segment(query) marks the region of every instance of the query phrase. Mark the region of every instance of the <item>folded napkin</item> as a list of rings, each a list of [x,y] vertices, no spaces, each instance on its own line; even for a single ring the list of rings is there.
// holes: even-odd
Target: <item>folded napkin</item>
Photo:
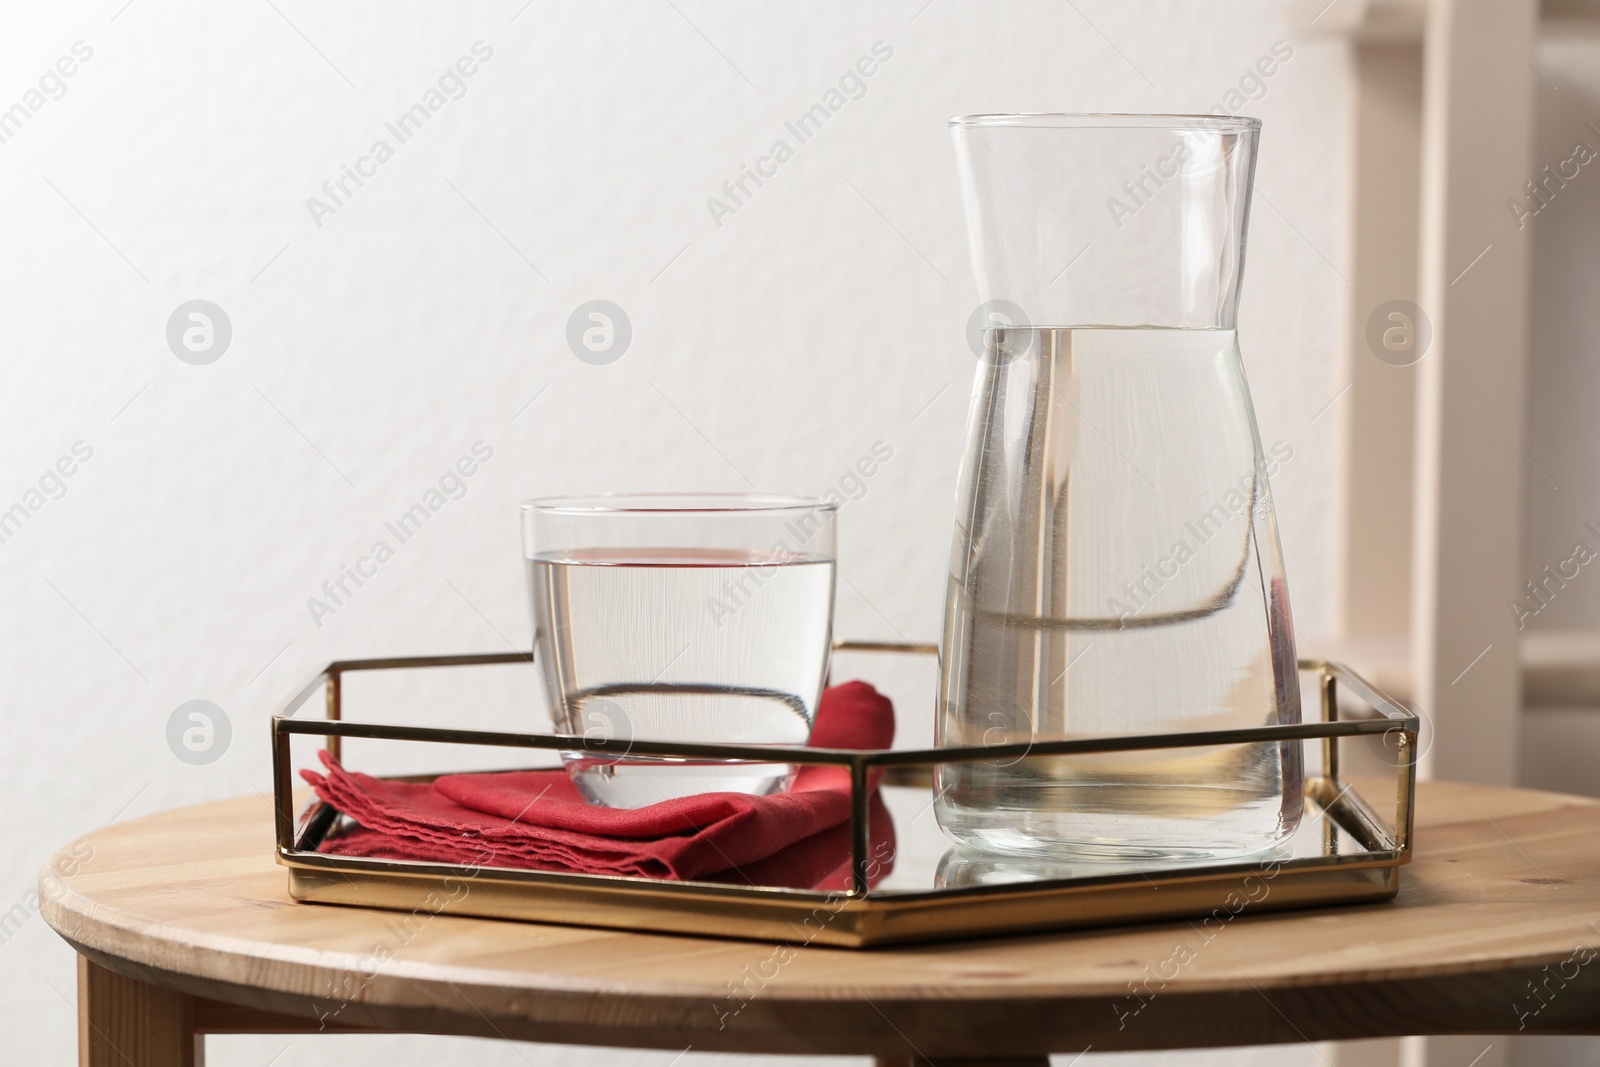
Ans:
[[[423,784],[389,781],[346,770],[325,751],[319,753],[327,773],[300,772],[319,798],[360,825],[325,841],[320,851],[337,854],[457,864],[818,888],[842,887],[849,879],[850,777],[845,767],[801,766],[786,792],[765,796],[717,792],[675,799],[631,810],[587,804],[563,769],[451,775]],[[893,739],[894,717],[890,701],[865,682],[850,682],[824,691],[809,743],[817,748],[887,749]],[[874,783],[871,823],[872,853],[881,876],[893,854],[893,827]]]

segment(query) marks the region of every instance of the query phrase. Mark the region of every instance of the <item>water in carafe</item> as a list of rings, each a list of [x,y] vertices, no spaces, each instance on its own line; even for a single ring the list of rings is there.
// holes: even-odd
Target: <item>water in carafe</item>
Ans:
[[[1299,722],[1300,708],[1293,633],[1267,472],[1233,324],[1256,128],[1249,120],[1001,115],[955,123],[980,290],[1030,321],[984,328],[961,482],[941,656],[939,744],[985,746],[1049,739],[1206,731]],[[1303,802],[1300,742],[1215,745],[1057,757],[1025,756],[940,766],[935,809],[947,833],[970,846],[1010,852],[1052,851],[1108,860],[1221,857],[1268,849],[1294,831]],[[1147,199],[1138,227],[1092,200],[1165,147],[1170,170],[1166,205]],[[1049,292],[1048,273],[1088,242],[1087,271],[1064,295]]]

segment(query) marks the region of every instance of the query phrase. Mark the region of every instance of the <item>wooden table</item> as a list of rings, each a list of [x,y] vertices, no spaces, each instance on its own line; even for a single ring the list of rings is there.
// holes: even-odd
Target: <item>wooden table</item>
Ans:
[[[1417,849],[1395,903],[1242,916],[1208,943],[1186,922],[1030,937],[863,951],[805,947],[788,958],[767,944],[434,916],[418,920],[388,912],[293,903],[271,855],[271,802],[257,796],[177,810],[96,831],[58,852],[41,876],[43,915],[79,953],[80,1064],[128,1067],[201,1063],[204,1033],[277,1033],[356,1029],[469,1035],[544,1042],[682,1050],[875,1055],[885,1064],[916,1060],[1039,1063],[1048,1051],[1153,1049],[1444,1033],[1600,1033],[1600,890],[1600,802],[1558,794],[1428,782],[1418,789]]]

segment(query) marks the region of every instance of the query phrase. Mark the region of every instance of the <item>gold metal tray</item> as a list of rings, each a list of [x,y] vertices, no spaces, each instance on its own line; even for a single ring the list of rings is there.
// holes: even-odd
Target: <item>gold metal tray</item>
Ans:
[[[277,861],[288,869],[290,896],[301,901],[650,931],[859,947],[1181,918],[1223,925],[1241,913],[1390,899],[1398,891],[1400,868],[1410,857],[1418,719],[1339,664],[1301,660],[1320,694],[1321,721],[1245,729],[921,750],[863,751],[633,741],[629,754],[848,767],[854,787],[848,850],[850,885],[836,891],[414,862],[328,854],[317,850],[327,834],[336,832],[340,815],[316,800],[297,813],[291,743],[297,735],[320,736],[336,754],[343,737],[610,755],[604,743],[566,736],[359,723],[344,720],[342,678],[350,672],[531,663],[526,653],[357,660],[332,662],[282,705],[272,721]],[[941,763],[1320,740],[1321,773],[1307,777],[1302,825],[1283,847],[1245,859],[1208,865],[1085,865],[951,850],[931,817],[931,770]],[[1380,735],[1395,755],[1396,790],[1392,821],[1384,818],[1339,777],[1339,740]],[[897,837],[893,871],[875,880],[870,847],[870,776],[876,776]],[[923,652],[926,646],[839,642],[842,651]],[[299,720],[293,715],[320,689],[326,696],[326,718]],[[1340,719],[1339,690],[1366,704],[1367,713]]]

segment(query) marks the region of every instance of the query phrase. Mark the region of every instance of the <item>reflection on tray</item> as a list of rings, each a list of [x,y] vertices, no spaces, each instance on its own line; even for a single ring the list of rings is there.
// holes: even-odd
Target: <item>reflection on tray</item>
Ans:
[[[933,874],[933,887],[940,889],[1143,875],[1231,865],[1265,868],[1300,859],[1324,859],[1343,855],[1354,856],[1367,852],[1360,842],[1308,797],[1303,821],[1293,836],[1274,847],[1230,860],[1202,859],[1186,861],[1098,861],[1041,854],[1035,856],[986,852],[960,846],[945,851]]]
[[[1161,871],[1215,866],[1215,861],[1196,861],[1183,864],[1174,863],[1100,862],[1073,859],[991,854],[958,847],[945,852],[934,875],[934,886],[940,889],[952,889],[976,886],[1084,879],[1154,873]],[[1294,858],[1291,849],[1284,845],[1241,858],[1236,862],[1259,866],[1267,866]]]

